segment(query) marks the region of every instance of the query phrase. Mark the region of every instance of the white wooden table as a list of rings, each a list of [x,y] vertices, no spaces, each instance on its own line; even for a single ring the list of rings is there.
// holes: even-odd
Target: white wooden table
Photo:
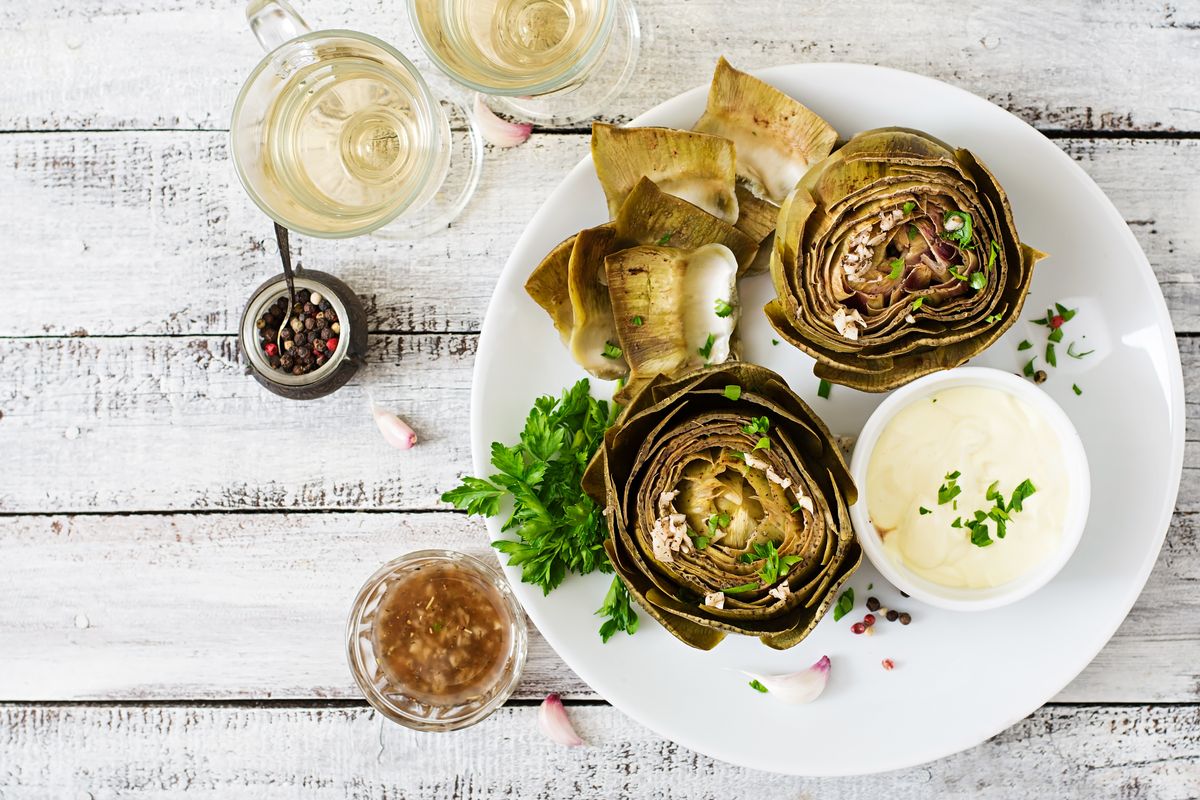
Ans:
[[[483,186],[466,216],[444,233],[417,243],[293,240],[301,264],[334,271],[359,290],[370,309],[370,368],[353,385],[322,401],[294,404],[267,394],[243,374],[232,332],[250,289],[277,269],[270,224],[242,193],[228,158],[225,128],[240,81],[260,56],[235,0],[103,0],[34,3],[0,0],[0,634],[0,798],[168,798],[185,793],[214,798],[502,797],[815,798],[1185,798],[1200,795],[1200,456],[1195,445],[1197,404],[1189,402],[1189,446],[1178,507],[1159,563],[1133,613],[1095,662],[1052,703],[992,741],[952,758],[901,773],[831,781],[788,779],[732,768],[662,741],[599,700],[534,633],[528,671],[515,701],[485,724],[454,735],[418,735],[383,722],[362,703],[344,664],[342,622],[355,589],[381,562],[411,549],[437,545],[485,554],[482,524],[449,510],[437,499],[469,465],[467,405],[477,334],[495,278],[523,225],[588,143],[584,130],[539,132],[519,149],[489,152]],[[1200,389],[1200,3],[1133,0],[997,3],[978,0],[872,2],[638,0],[650,40],[632,86],[611,111],[619,121],[708,78],[718,52],[745,68],[801,61],[864,61],[923,72],[988,97],[1037,126],[1080,162],[1120,208],[1154,265],[1178,332],[1190,398]],[[308,1],[301,9],[311,22],[371,31],[418,56],[395,0]],[[562,691],[590,748],[568,751],[549,744],[535,729],[536,705],[548,691]],[[402,454],[383,446],[366,411],[363,384],[421,431],[421,446]],[[283,440],[299,443],[308,454],[279,459]],[[1063,625],[1087,608],[1063,608]]]

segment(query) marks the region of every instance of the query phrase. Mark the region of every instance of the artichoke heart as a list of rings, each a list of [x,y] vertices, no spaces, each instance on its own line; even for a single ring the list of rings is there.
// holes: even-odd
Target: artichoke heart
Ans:
[[[738,263],[730,248],[715,242],[692,250],[661,246],[639,246],[615,252],[604,260],[617,337],[631,374],[619,398],[631,397],[644,382],[659,374],[674,376],[707,364],[724,362],[734,356],[734,333],[739,316],[736,282]]]
[[[661,375],[649,380],[618,418],[587,470],[583,487],[597,502],[606,504],[610,535],[605,547],[618,575],[638,603],[674,635],[695,648],[712,649],[729,633],[757,636],[768,646],[781,650],[796,645],[813,629],[842,585],[861,562],[861,550],[852,531],[847,506],[856,500],[856,491],[840,452],[822,421],[774,372],[754,365],[731,363],[672,379]],[[741,388],[735,401],[725,389],[732,384]]]
[[[711,86],[706,109],[693,129],[730,139],[736,146],[737,173],[751,188],[756,195],[779,205],[792,190],[811,164],[820,161],[830,154],[837,140],[837,133],[826,121],[796,100],[759,79],[733,68],[722,56],[718,62]]]
[[[689,250],[715,243],[725,245],[734,255],[743,272],[754,260],[759,248],[757,242],[735,227],[692,204],[663,191],[651,179],[643,177],[634,187],[618,211],[614,223],[618,238],[624,243],[635,245],[667,244],[676,248]]]
[[[622,128],[602,123],[593,123],[591,148],[597,175],[607,198],[610,214],[615,217],[629,194],[644,176],[654,181],[662,191],[685,200],[730,224],[738,221],[738,204],[735,192],[735,149],[731,140],[696,132],[654,127]]]
[[[569,344],[570,351],[576,362],[591,374],[601,379],[616,379],[628,373],[628,365],[617,343],[618,338],[605,273],[605,257],[613,251],[616,234],[611,225],[582,230],[576,235],[568,265],[568,289],[572,315],[572,326]]]
[[[1040,253],[1020,242],[1006,194],[995,178],[968,150],[955,149],[923,132],[890,127],[861,133],[820,163],[813,165],[782,205],[771,257],[771,273],[777,296],[764,310],[779,335],[814,358],[817,377],[866,391],[887,391],[929,373],[957,366],[986,349],[1018,319]]]

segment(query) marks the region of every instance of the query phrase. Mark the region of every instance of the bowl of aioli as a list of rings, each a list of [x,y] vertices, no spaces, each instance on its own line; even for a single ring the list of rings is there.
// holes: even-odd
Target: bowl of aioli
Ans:
[[[850,510],[854,527],[867,556],[882,575],[902,591],[933,606],[955,610],[986,610],[1018,601],[1048,583],[1070,559],[1084,531],[1090,502],[1090,473],[1082,442],[1066,414],[1048,395],[1031,382],[999,369],[963,367],[925,376],[893,392],[871,415],[857,440],[850,469],[860,493]]]

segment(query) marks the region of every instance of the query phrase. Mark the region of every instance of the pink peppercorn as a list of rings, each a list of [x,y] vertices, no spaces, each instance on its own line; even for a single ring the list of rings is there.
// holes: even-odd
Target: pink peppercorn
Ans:
[[[851,627],[851,632],[855,634],[860,634],[864,633],[866,629],[866,625],[861,622],[855,622]]]
[[[895,664],[893,660],[889,658],[886,658],[881,661],[883,667],[886,671],[890,671],[895,668]]]

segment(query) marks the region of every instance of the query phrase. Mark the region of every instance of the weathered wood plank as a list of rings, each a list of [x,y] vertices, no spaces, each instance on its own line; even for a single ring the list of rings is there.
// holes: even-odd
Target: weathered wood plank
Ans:
[[[725,800],[732,797],[847,798],[1011,800],[1121,798],[1128,800],[1190,800],[1200,789],[1200,710],[1195,707],[1046,707],[981,746],[926,766],[874,776],[828,779],[783,777],[729,766],[665,741],[608,707],[575,707],[569,712],[588,746],[571,750],[551,743],[537,731],[535,707],[508,707],[472,729],[444,735],[414,733],[386,722],[365,708],[30,707],[0,706],[0,785],[5,797],[36,797],[157,800],[181,795],[237,800],[395,798],[439,800],[514,797],[548,800],[564,798]]]
[[[202,514],[8,518],[0,529],[0,558],[4,603],[0,603],[5,668],[0,671],[0,700],[214,700],[360,697],[347,671],[344,649],[344,620],[357,587],[383,562],[409,550],[443,546],[493,560],[482,524],[458,514],[334,514]],[[1198,514],[1179,514],[1174,520],[1163,555],[1132,614],[1092,665],[1056,699],[1083,702],[1200,702],[1200,595],[1194,589],[1200,566],[1197,544]],[[518,697],[538,700],[552,690],[577,699],[596,697],[532,629],[531,653]]]
[[[0,512],[147,511],[222,509],[330,509],[405,510],[443,508],[438,499],[470,465],[468,430],[470,367],[477,341],[476,334],[374,335],[367,368],[347,388],[322,400],[300,403],[276,399],[243,374],[233,337],[97,337],[6,340],[1,354],[6,380],[0,383],[0,449],[7,457],[5,481],[0,481]],[[367,388],[383,403],[408,419],[424,441],[406,453],[389,450],[374,431],[364,396]],[[1200,512],[1200,450],[1188,448],[1178,509]],[[1200,397],[1200,337],[1179,338],[1189,396]],[[1187,405],[1190,440],[1200,439],[1200,404]],[[283,442],[294,448],[288,457],[280,457]]]
[[[1200,12],[1193,3],[1163,3],[1141,0],[1096,3],[1083,0],[1023,6],[1020,11],[981,0],[931,4],[913,0],[898,0],[882,15],[871,0],[810,3],[799,9],[787,0],[742,3],[734,14],[725,0],[693,0],[682,7],[672,0],[638,0],[637,5],[650,39],[632,84],[608,111],[613,118],[627,118],[687,88],[707,82],[719,53],[748,68],[813,60],[876,63],[929,74],[981,94],[1041,127],[1078,130],[1196,130],[1200,123],[1200,84],[1166,77],[1196,74],[1200,67]],[[120,0],[116,2],[53,4],[32,15],[21,3],[0,10],[0,70],[7,76],[0,98],[0,129],[227,128],[230,108],[242,80],[262,55],[244,25],[241,0],[182,3],[171,0]],[[355,28],[389,39],[432,74],[409,29],[401,5],[383,0],[350,4],[309,0],[300,9],[314,26]],[[1040,80],[1030,80],[1032,64]]]
[[[7,291],[18,298],[0,317],[0,336],[95,334],[208,334],[233,332],[251,289],[279,269],[270,225],[237,184],[222,133],[115,133],[0,135],[0,186],[0,217],[8,221],[7,262],[21,267],[6,271]],[[491,151],[479,193],[463,218],[449,232],[406,244],[367,237],[335,241],[294,237],[299,262],[343,276],[366,299],[374,329],[389,331],[478,331],[494,284],[522,228],[568,169],[587,153],[588,141],[583,135],[536,135],[520,148]],[[1200,140],[1066,140],[1057,142],[1082,163],[1128,219],[1155,268],[1178,331],[1200,331],[1200,233],[1191,177],[1200,172]]]

